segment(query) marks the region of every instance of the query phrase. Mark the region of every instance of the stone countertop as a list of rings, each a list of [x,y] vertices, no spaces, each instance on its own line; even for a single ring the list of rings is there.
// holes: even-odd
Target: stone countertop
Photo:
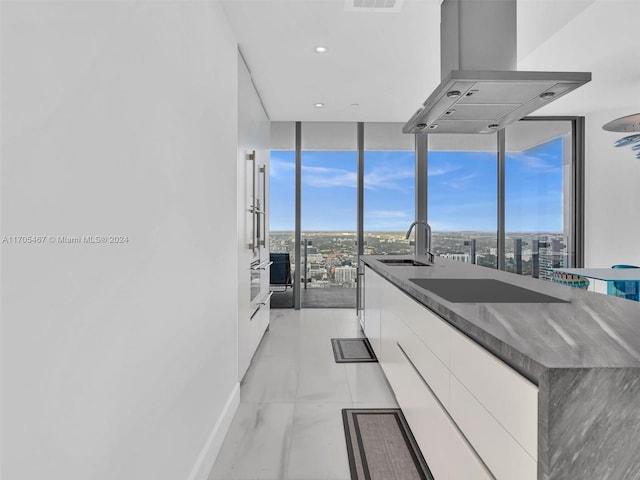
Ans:
[[[436,257],[434,264],[428,267],[402,266],[387,266],[377,260],[391,257],[366,255],[361,258],[365,264],[419,302],[435,312],[453,326],[473,339],[538,386],[543,373],[551,369],[640,368],[640,303],[608,296],[519,275]],[[451,278],[491,278],[562,299],[570,303],[452,303],[409,281],[416,278],[438,279]],[[394,258],[413,258],[408,255]],[[424,257],[417,258],[426,262]]]

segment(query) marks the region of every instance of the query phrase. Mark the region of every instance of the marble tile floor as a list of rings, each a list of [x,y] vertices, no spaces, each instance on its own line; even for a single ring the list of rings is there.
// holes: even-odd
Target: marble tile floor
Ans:
[[[397,403],[378,363],[338,364],[334,361],[330,338],[362,336],[354,309],[306,309],[298,310],[272,310],[270,326],[241,385],[241,402],[208,480],[349,480],[350,476],[341,413],[341,408],[397,408]]]

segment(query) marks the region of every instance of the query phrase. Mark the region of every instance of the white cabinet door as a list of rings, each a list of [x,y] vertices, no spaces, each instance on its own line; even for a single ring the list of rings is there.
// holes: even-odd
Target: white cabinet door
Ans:
[[[396,344],[395,352],[389,354],[391,358],[389,367],[392,371],[390,381],[396,395],[397,400],[410,427],[418,445],[433,475],[435,480],[447,480],[451,453],[448,443],[450,425],[447,417],[402,353]]]
[[[537,450],[538,430],[537,425],[538,391],[537,387],[483,348],[459,332],[453,331],[451,337],[451,362],[450,369],[452,373],[487,411],[505,428],[532,457],[537,459]]]
[[[535,480],[537,476],[537,463],[509,433],[471,394],[452,374],[451,379],[451,391],[449,412],[467,439],[482,458],[484,462],[498,480]]]
[[[448,357],[449,343],[447,327],[442,320],[429,313],[426,309],[415,302],[396,287],[385,281],[382,287],[384,302],[382,309],[382,325],[383,337],[392,333],[392,338],[386,342],[383,350],[396,349],[396,343],[400,344],[419,372],[425,379],[442,403],[446,406],[448,402],[449,390],[449,371],[445,364],[410,327],[410,323],[426,323],[439,322],[443,328],[429,326],[426,331],[430,331],[433,335],[426,335],[426,340],[436,346],[435,350]],[[390,331],[386,324],[389,317],[397,320],[397,326]],[[410,316],[412,321],[406,322]]]
[[[405,323],[400,321],[399,323],[397,343],[399,344],[415,368],[429,386],[438,399],[446,408],[449,403],[449,390],[450,372],[434,353],[421,342],[416,335]]]
[[[369,267],[365,267],[364,309],[365,313],[365,324],[364,331],[377,357],[380,361],[380,333],[381,311],[382,300],[381,297],[381,290],[383,283],[388,283],[383,278],[376,273]]]
[[[460,452],[462,453],[452,455],[449,459],[449,480],[496,480],[488,471],[476,454],[472,452],[463,436],[457,430],[451,433],[449,443],[452,452]]]
[[[460,435],[445,410],[416,370],[411,364],[403,351],[398,348],[394,358],[394,381],[392,385],[396,394],[397,398],[418,445],[433,475],[436,480],[489,480],[491,477],[473,451]]]
[[[452,329],[445,321],[425,307],[402,292],[398,289],[398,294],[402,296],[403,300],[401,304],[401,313],[403,321],[413,330],[421,341],[448,367],[450,352],[449,336]]]

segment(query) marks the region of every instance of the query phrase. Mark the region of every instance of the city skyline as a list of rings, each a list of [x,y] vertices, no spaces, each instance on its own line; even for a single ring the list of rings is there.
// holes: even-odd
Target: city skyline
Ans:
[[[356,267],[359,257],[357,252],[355,232],[306,232],[304,245],[300,250],[300,268],[305,272],[306,284],[309,288],[355,287]],[[567,248],[570,242],[562,235],[551,233],[522,233],[506,237],[504,270],[547,280],[552,280],[552,268],[571,265],[572,254]],[[473,235],[480,232],[434,232],[432,251],[435,256],[497,269],[498,263],[497,235]],[[404,232],[370,232],[365,237],[364,253],[378,255],[413,255],[414,248],[406,238]],[[270,251],[290,254],[292,269],[296,271],[295,250],[295,237],[292,231],[272,231],[270,242]]]
[[[428,190],[429,220],[434,231],[454,231],[496,232],[497,226],[497,161],[495,152],[467,152],[433,151],[429,153]],[[505,213],[507,230],[515,232],[561,232],[563,228],[563,138],[559,137],[523,152],[507,152],[505,191],[506,200]],[[356,231],[357,151],[302,151],[302,231]],[[402,231],[413,221],[415,208],[415,168],[413,151],[366,151],[364,175],[364,231]],[[272,231],[294,231],[295,205],[295,151],[271,151],[270,227]]]

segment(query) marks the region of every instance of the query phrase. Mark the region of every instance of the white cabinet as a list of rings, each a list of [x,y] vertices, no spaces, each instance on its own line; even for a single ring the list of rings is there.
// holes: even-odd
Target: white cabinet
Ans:
[[[264,266],[257,270],[253,268],[257,265],[268,263],[269,257],[268,219],[269,177],[270,122],[263,109],[247,68],[243,61],[238,59],[238,160],[237,173],[238,209],[236,238],[238,243],[237,273],[238,335],[237,341],[238,359],[238,381],[243,378],[269,324],[270,315],[269,288],[269,268]],[[261,213],[257,214],[258,206]]]
[[[381,291],[382,283],[386,281],[369,267],[365,267],[364,307],[364,331],[377,357],[380,359],[380,320],[382,300],[381,297]]]
[[[438,398],[443,405],[447,406],[449,402],[449,392],[450,374],[448,369],[432,351],[424,345],[416,335],[404,322],[400,321],[397,330],[397,341],[396,346],[399,345],[412,362],[414,367]]]
[[[399,306],[402,318],[409,328],[411,328],[425,345],[437,356],[442,363],[448,367],[450,355],[450,347],[449,338],[451,327],[447,324],[438,316],[426,308],[392,285],[388,283],[389,287],[394,289],[401,300]]]
[[[452,375],[449,411],[453,419],[462,431],[469,442],[478,453],[497,479],[512,480],[535,480],[537,473],[537,462],[531,457],[505,428],[490,414],[456,378]]]
[[[435,314],[367,267],[365,275],[365,331],[375,349],[383,369],[424,456],[436,480],[477,480],[495,478],[499,480],[535,480],[537,473],[537,387]]]
[[[458,331],[452,330],[451,339],[451,358],[450,371],[470,393],[513,437],[533,458],[537,458],[537,447],[538,431],[537,426],[538,392],[537,387],[480,346]]]
[[[472,478],[480,480],[489,477],[478,460],[459,437],[455,427],[447,415],[445,410],[436,397],[429,389],[418,373],[405,358],[408,381],[412,387],[406,389],[408,395],[403,395],[397,398],[410,426],[435,479],[452,478],[453,465],[461,463],[465,465],[466,477],[459,477],[468,479]]]
[[[413,364],[413,360],[397,343],[395,352],[388,352],[386,373],[401,408],[425,459],[435,479],[483,480],[491,478],[479,459],[468,446],[449,417],[445,408],[427,385]]]

